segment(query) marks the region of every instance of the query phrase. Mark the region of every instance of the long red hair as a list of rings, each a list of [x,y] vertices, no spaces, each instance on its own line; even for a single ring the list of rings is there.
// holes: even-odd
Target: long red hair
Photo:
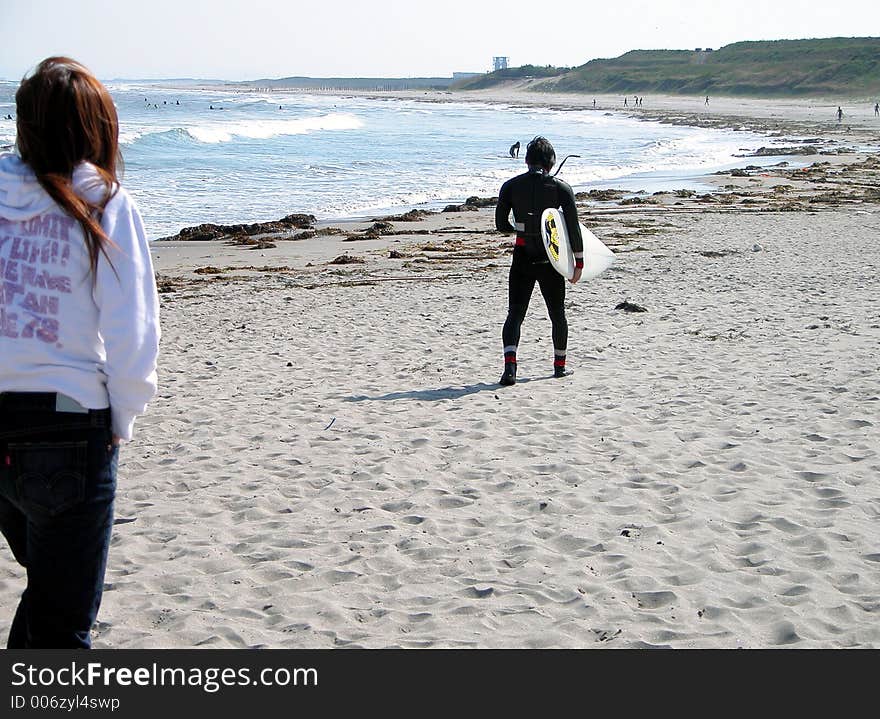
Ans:
[[[42,61],[31,75],[23,80],[16,93],[17,131],[17,148],[22,160],[32,169],[41,185],[59,206],[78,221],[83,230],[93,274],[96,270],[100,252],[106,254],[106,244],[112,242],[101,227],[101,217],[104,209],[119,187],[117,170],[122,164],[118,143],[119,122],[115,106],[108,91],[86,67],[68,57],[51,57]],[[74,169],[85,160],[96,167],[107,190],[99,202],[94,202],[80,196],[74,191],[72,180]]]

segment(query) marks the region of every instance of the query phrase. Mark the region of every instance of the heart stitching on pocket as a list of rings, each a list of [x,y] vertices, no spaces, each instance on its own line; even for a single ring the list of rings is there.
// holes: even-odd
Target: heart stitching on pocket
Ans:
[[[14,478],[19,499],[25,507],[53,515],[59,514],[84,501],[88,463],[88,441],[83,441],[69,442],[44,442],[10,443],[8,448],[11,461],[10,468]]]

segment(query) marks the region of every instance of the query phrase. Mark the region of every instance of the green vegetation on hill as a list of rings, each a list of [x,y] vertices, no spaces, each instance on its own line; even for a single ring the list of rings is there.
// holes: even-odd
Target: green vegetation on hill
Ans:
[[[617,58],[594,60],[569,71],[557,71],[553,76],[532,85],[531,90],[594,93],[645,93],[768,96],[880,96],[880,38],[831,38],[824,39],[739,42],[712,52],[657,50],[631,51]],[[477,79],[481,87],[497,86],[510,78],[498,72]],[[461,89],[477,89],[473,82],[460,85]]]
[[[530,64],[513,68],[509,68],[489,73],[476,78],[469,79],[458,85],[467,89],[482,89],[492,87],[502,82],[514,79],[539,78],[549,78],[559,76],[570,71],[570,68],[559,68],[551,66],[535,66]]]

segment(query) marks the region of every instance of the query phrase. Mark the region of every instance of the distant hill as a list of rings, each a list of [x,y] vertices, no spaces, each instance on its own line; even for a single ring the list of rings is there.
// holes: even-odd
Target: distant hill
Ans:
[[[539,91],[636,94],[649,93],[703,95],[877,97],[880,93],[880,37],[738,42],[713,51],[635,50],[613,59],[597,59],[569,71],[560,70],[547,79],[532,83],[528,89]],[[510,80],[501,71],[455,85],[456,89],[477,89],[501,84]]]
[[[325,78],[300,77],[289,77],[285,78],[252,80],[226,84],[231,86],[255,88],[290,89],[315,89],[384,91],[395,90],[446,89],[453,83],[453,78]]]

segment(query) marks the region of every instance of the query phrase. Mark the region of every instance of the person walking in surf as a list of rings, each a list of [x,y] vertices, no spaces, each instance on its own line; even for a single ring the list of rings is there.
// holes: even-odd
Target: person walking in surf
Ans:
[[[525,161],[529,170],[502,184],[495,213],[496,228],[501,232],[516,235],[508,286],[508,312],[502,333],[504,357],[504,370],[499,383],[506,386],[515,384],[517,371],[517,353],[521,329],[535,284],[539,285],[551,320],[554,351],[554,378],[565,377],[568,327],[565,311],[565,280],[549,263],[541,237],[540,222],[543,211],[548,208],[562,208],[575,262],[575,273],[570,281],[573,285],[580,280],[583,268],[583,243],[573,191],[567,183],[548,175],[556,161],[555,150],[546,138],[537,136],[527,145]],[[513,211],[514,225],[508,218]]]

